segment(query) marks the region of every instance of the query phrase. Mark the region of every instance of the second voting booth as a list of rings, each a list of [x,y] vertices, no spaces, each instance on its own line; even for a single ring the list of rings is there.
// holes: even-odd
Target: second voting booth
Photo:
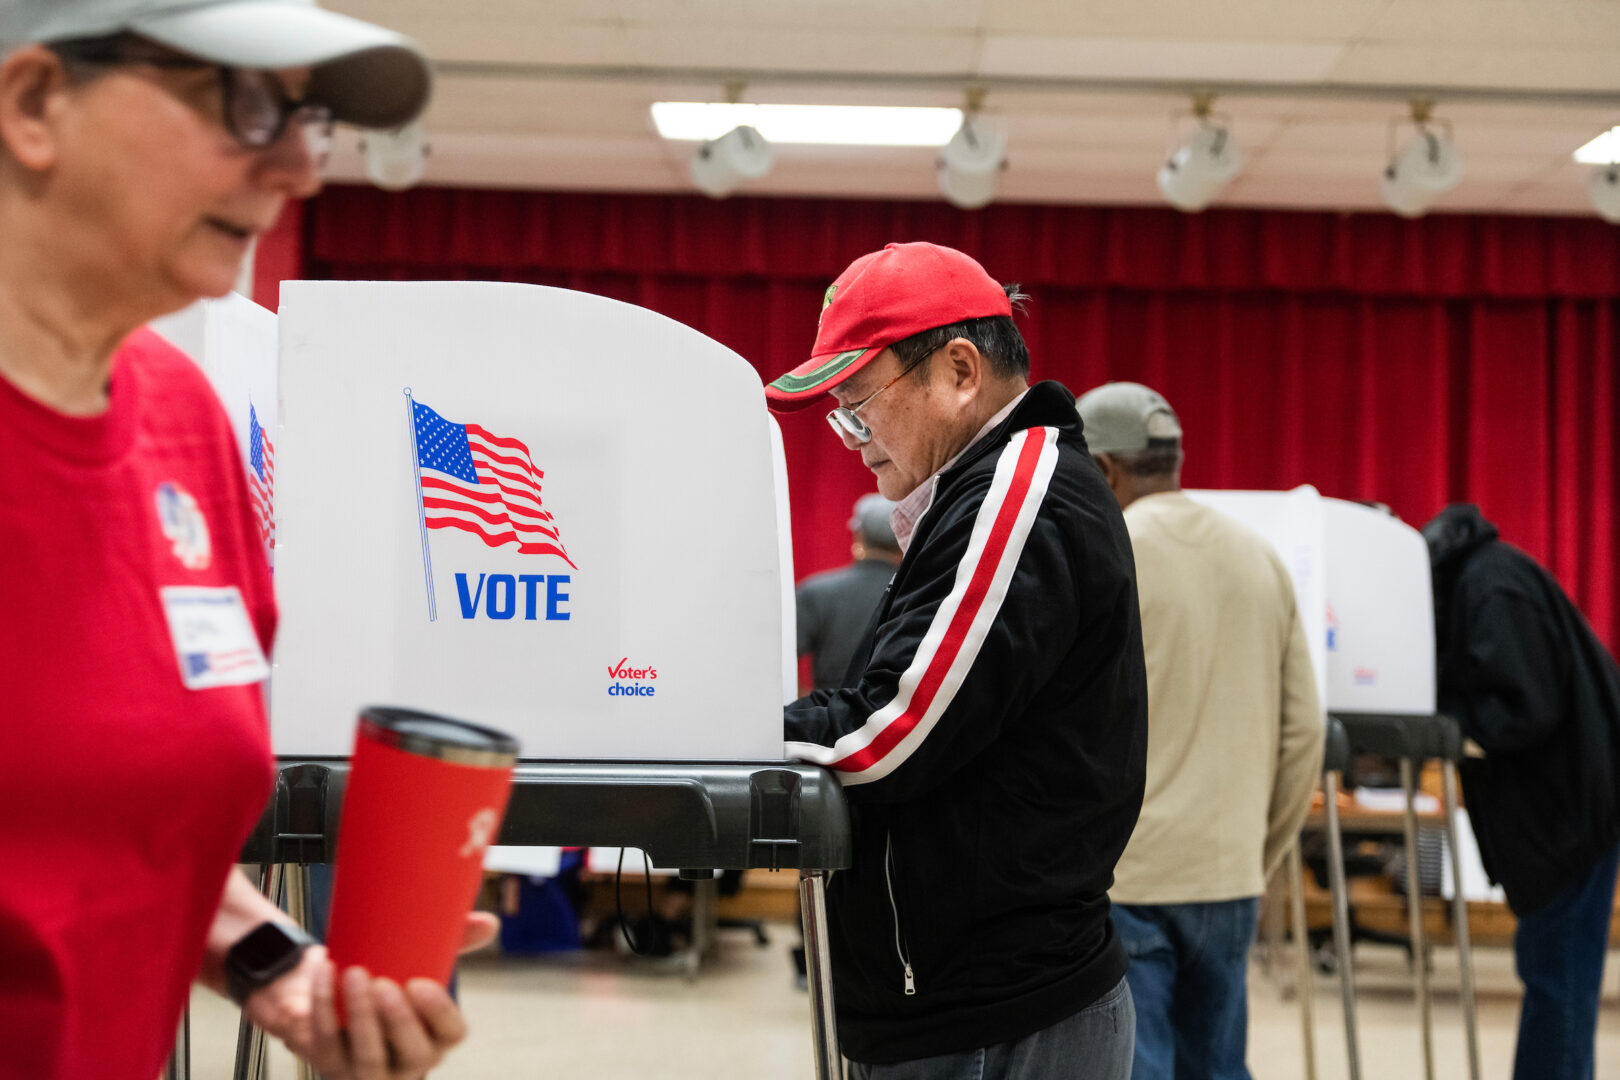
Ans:
[[[1440,759],[1444,783],[1444,832],[1449,842],[1452,881],[1461,881],[1455,763],[1463,751],[1454,721],[1436,714],[1435,650],[1429,555],[1422,535],[1381,508],[1324,497],[1306,485],[1289,492],[1187,491],[1189,496],[1243,521],[1273,544],[1291,575],[1330,729],[1324,785],[1335,942],[1339,963],[1351,1080],[1360,1076],[1344,863],[1337,805],[1338,779],[1352,749],[1377,752],[1398,761],[1402,783],[1409,928],[1414,956],[1414,982],[1422,1029],[1425,1076],[1435,1073],[1418,863],[1415,772],[1424,759]],[[1470,1076],[1479,1077],[1477,1028],[1465,896],[1454,887],[1452,916],[1458,951]],[[1300,864],[1296,846],[1289,868],[1294,896],[1296,938],[1303,950],[1304,906],[1299,897]],[[1308,1070],[1314,1073],[1307,960],[1300,988],[1305,1014]]]
[[[274,462],[264,492],[281,621],[269,693],[273,743],[282,768],[274,803],[243,857],[270,867],[266,887],[300,893],[301,867],[331,860],[346,763],[360,707],[394,703],[493,725],[517,736],[522,754],[499,846],[594,845],[641,848],[654,864],[700,878],[722,869],[800,869],[818,1075],[840,1076],[827,967],[824,875],[848,863],[848,817],[839,784],[822,768],[783,761],[782,703],[794,694],[792,578],[783,448],[756,373],[740,356],[687,327],[642,308],[572,291],[511,283],[285,283],[279,317],[237,298],[192,309],[157,326],[211,373],[240,431],[247,463]],[[237,1075],[256,1074],[262,1056],[245,1028]]]

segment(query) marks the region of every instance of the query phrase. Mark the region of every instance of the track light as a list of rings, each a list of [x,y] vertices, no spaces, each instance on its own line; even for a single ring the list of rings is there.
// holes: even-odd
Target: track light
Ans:
[[[1380,181],[1382,199],[1390,209],[1403,217],[1414,218],[1424,214],[1438,196],[1455,187],[1463,175],[1464,163],[1456,148],[1448,124],[1438,131],[1432,121],[1432,102],[1416,99],[1412,104],[1411,122],[1416,129],[1414,135],[1392,155]],[[1392,144],[1396,125],[1391,124]]]
[[[1593,170],[1588,181],[1588,192],[1593,205],[1600,217],[1611,223],[1620,224],[1620,164],[1611,163]]]
[[[1230,131],[1228,118],[1215,116],[1211,108],[1214,99],[1205,93],[1194,97],[1192,112],[1199,122],[1196,130],[1173,148],[1157,175],[1157,184],[1165,199],[1178,209],[1188,212],[1197,212],[1206,208],[1242,168],[1242,155]],[[1172,139],[1178,118],[1172,116]]]
[[[774,151],[769,142],[751,125],[739,125],[719,138],[702,144],[695,151],[690,164],[691,175],[698,188],[711,197],[717,199],[727,197],[743,180],[757,180],[768,174],[774,163]]]
[[[690,163],[690,172],[694,182],[704,193],[715,199],[726,198],[743,180],[759,180],[769,173],[774,164],[774,149],[753,125],[740,122],[722,135],[705,142],[697,148]],[[740,104],[746,84],[740,79],[727,80],[724,88],[728,104],[734,107]]]
[[[980,209],[993,200],[999,174],[1005,166],[1006,135],[999,127],[979,116],[985,92],[981,87],[969,89],[961,126],[943,148],[936,169],[938,186],[948,202],[961,209]]]
[[[422,179],[429,150],[421,124],[413,122],[393,131],[368,131],[362,136],[361,148],[364,156],[366,176],[378,187],[390,191],[400,191],[412,187]]]

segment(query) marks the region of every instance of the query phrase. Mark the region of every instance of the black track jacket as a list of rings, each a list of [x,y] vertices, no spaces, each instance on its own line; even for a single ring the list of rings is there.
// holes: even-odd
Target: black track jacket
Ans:
[[[789,754],[836,769],[853,806],[854,864],[829,885],[830,939],[841,1047],[851,1060],[881,1065],[994,1045],[1040,1031],[1090,1004],[1123,978],[1127,959],[1108,918],[1112,872],[1137,819],[1143,794],[1147,697],[1132,551],[1120,509],[1087,450],[1071,393],[1055,382],[1034,385],[1008,418],[935,479],[933,496],[841,689],[818,691],[785,709]]]

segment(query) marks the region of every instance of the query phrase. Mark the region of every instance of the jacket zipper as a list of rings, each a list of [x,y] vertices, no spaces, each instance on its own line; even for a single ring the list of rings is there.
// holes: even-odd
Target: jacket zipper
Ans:
[[[916,988],[913,970],[902,941],[898,906],[895,900],[892,878],[892,832],[886,835],[885,868],[885,881],[894,922],[895,944],[897,955],[903,967],[904,977],[904,995],[915,996]]]

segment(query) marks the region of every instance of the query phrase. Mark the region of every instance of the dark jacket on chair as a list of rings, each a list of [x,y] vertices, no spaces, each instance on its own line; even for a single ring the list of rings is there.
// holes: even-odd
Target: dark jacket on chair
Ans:
[[[1459,720],[1464,734],[1485,750],[1485,758],[1469,757],[1460,764],[1465,799],[1487,874],[1504,888],[1512,910],[1522,915],[1553,899],[1620,839],[1620,669],[1553,577],[1526,554],[1498,539],[1498,531],[1473,505],[1461,504],[1449,507],[1425,527],[1434,574],[1439,709]]]

